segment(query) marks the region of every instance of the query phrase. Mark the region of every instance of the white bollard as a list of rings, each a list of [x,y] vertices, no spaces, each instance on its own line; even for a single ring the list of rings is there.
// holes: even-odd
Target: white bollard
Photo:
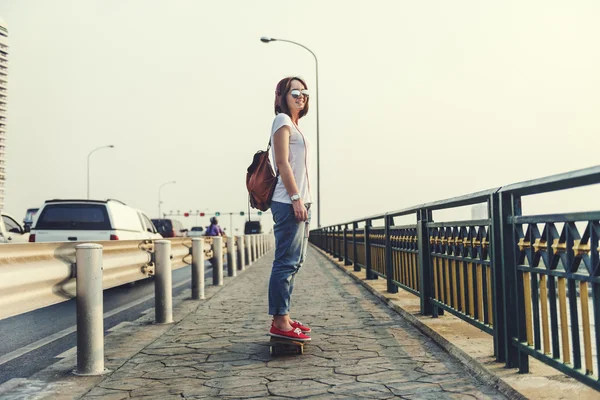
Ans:
[[[244,270],[246,261],[245,260],[245,245],[244,236],[238,236],[236,237],[237,243],[238,255],[237,269],[240,270]]]
[[[103,276],[102,253],[103,246],[98,244],[81,244],[76,246],[76,297],[77,319],[77,364],[76,375],[87,376],[101,375],[107,372],[104,368],[104,343],[103,314],[103,288],[102,284]]]
[[[235,237],[230,235],[227,239],[227,254],[228,276],[233,277],[237,276],[237,261],[235,245]]]
[[[246,264],[248,267],[252,265],[252,261],[251,242],[251,236],[249,235],[245,235],[245,246],[246,255],[245,260],[246,258]]]
[[[219,236],[215,236],[213,239],[213,259],[211,260],[212,266],[213,281],[213,285],[218,286],[223,286],[223,238]]]
[[[172,309],[172,276],[171,253],[171,242],[167,240],[157,240],[155,243],[155,257],[156,261],[155,274],[155,318],[157,323],[162,324],[168,324],[173,322]]]
[[[205,299],[205,279],[204,274],[205,260],[204,247],[205,243],[204,238],[192,238],[192,300]]]

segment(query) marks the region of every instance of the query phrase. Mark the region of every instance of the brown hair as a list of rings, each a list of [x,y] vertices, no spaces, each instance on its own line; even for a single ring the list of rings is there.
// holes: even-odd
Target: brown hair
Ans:
[[[277,85],[275,95],[276,93],[274,106],[275,114],[283,113],[287,114],[290,118],[292,117],[287,104],[286,96],[290,90],[292,81],[295,80],[299,81],[304,87],[304,89],[308,89],[307,85],[303,79],[298,77],[286,77],[280,81]],[[299,118],[301,118],[307,114],[309,109],[309,97],[306,96],[304,109],[300,111]]]

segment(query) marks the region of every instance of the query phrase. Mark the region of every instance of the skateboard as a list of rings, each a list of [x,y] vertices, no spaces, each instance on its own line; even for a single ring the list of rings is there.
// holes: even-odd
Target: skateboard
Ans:
[[[292,339],[288,339],[270,336],[270,354],[273,356],[285,354],[296,354],[303,355],[303,347],[306,342],[298,341]]]

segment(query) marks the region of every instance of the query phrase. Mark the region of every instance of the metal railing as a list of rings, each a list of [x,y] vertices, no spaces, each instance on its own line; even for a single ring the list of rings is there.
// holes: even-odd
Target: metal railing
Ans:
[[[172,323],[172,299],[171,271],[191,264],[191,279],[192,299],[204,299],[204,259],[211,260],[214,285],[223,285],[223,264],[227,260],[228,276],[235,276],[237,270],[244,270],[274,246],[273,236],[258,234],[229,238],[225,242],[222,237],[183,238],[152,241],[114,241],[83,243],[33,243],[2,245],[0,255],[0,320],[74,298],[77,302],[78,364],[76,374],[86,376],[104,373],[104,353],[102,295],[103,290],[149,277],[155,275],[156,322],[161,323]]]
[[[425,204],[311,231],[311,243],[344,261],[346,265],[354,264],[354,271],[366,270],[367,279],[386,278],[388,292],[395,293],[400,288],[420,297],[420,313],[437,317],[447,311],[493,336],[496,360],[525,373],[529,369],[528,356],[533,357],[599,390],[600,342],[600,211],[546,215],[522,215],[521,197],[600,183],[600,166],[474,193],[461,197]],[[489,219],[448,222],[434,222],[433,211],[473,205],[486,203]],[[398,226],[393,223],[399,217],[413,219],[416,223]]]

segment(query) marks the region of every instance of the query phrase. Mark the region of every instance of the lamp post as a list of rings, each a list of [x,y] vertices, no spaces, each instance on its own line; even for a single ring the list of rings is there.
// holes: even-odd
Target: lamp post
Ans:
[[[319,135],[319,104],[318,73],[318,61],[317,57],[314,52],[307,47],[299,43],[292,41],[283,39],[279,39],[268,37],[261,37],[261,42],[266,43],[277,41],[290,43],[301,47],[311,53],[315,60],[316,74],[316,97],[317,105],[316,112],[317,128],[316,132],[317,142],[317,207],[317,224],[319,228],[321,227],[320,210],[321,212],[320,191],[320,168]]]
[[[177,182],[175,181],[170,181],[165,183],[164,183],[159,187],[158,198],[158,217],[159,219],[162,218],[161,211],[161,202],[162,204],[161,197],[161,189],[166,185],[170,184],[174,184]]]
[[[90,156],[95,152],[102,149],[107,148],[114,148],[114,145],[106,145],[108,146],[103,146],[96,148],[89,153],[87,159],[87,198],[89,201],[90,197]]]

